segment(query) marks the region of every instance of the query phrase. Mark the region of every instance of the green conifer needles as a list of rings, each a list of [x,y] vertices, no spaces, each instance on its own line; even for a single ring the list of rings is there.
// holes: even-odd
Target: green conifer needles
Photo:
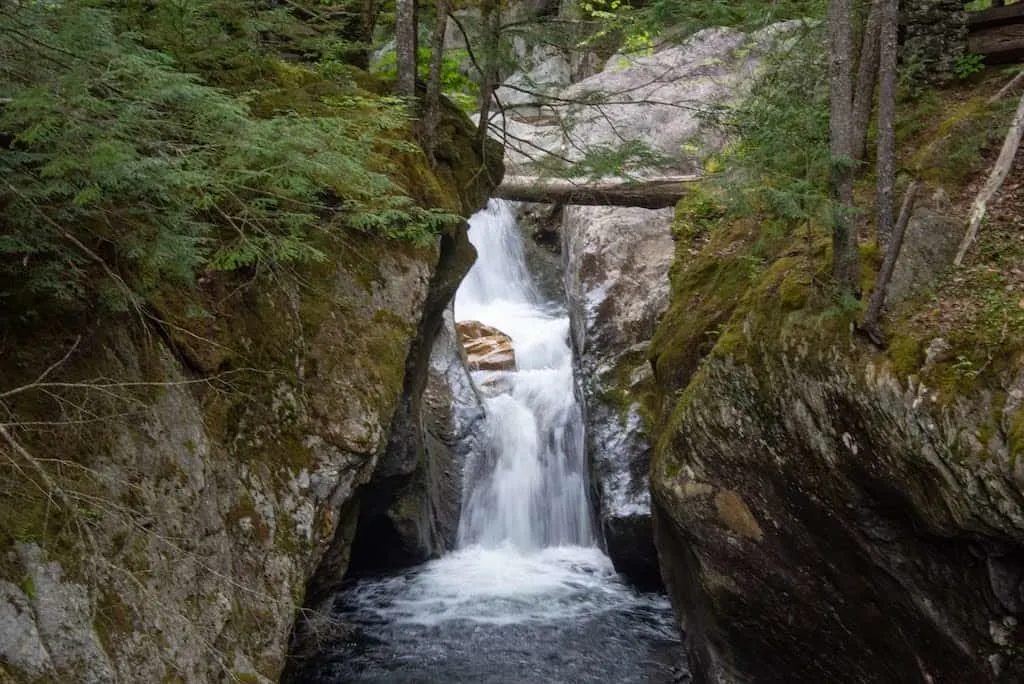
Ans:
[[[390,152],[411,147],[401,140],[408,124],[403,106],[386,98],[353,95],[325,100],[314,114],[279,113],[269,117],[255,117],[241,97],[218,90],[179,68],[170,56],[143,46],[143,35],[126,31],[115,12],[72,1],[61,3],[8,3],[0,7],[0,308],[6,299],[80,300],[103,290],[94,261],[101,259],[140,292],[167,278],[189,281],[200,271],[323,259],[322,247],[352,228],[397,238],[428,241],[454,217],[415,207],[388,175]]]

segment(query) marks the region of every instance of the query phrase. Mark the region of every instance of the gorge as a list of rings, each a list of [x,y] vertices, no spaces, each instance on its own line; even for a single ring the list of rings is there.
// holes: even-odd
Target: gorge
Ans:
[[[474,380],[485,395],[486,425],[478,451],[467,455],[457,548],[441,558],[392,576],[359,578],[342,590],[331,609],[336,619],[355,630],[343,640],[321,644],[321,653],[292,680],[313,682],[406,681],[467,682],[555,681],[568,677],[581,682],[668,682],[681,675],[680,646],[667,600],[659,594],[638,594],[618,577],[599,547],[593,526],[583,439],[582,415],[578,405],[568,335],[569,321],[563,304],[541,298],[525,265],[521,236],[509,205],[494,200],[470,220],[470,237],[479,255],[455,297],[455,319],[479,321],[508,332],[516,350],[516,368],[505,371],[475,371]]]
[[[455,7],[440,69],[450,98],[432,98],[407,58],[349,2],[113,3],[73,1],[0,6],[0,557],[0,682],[592,682],[746,684],[1024,682],[1024,279],[1024,168],[1014,163],[963,266],[951,266],[971,204],[1013,116],[1021,79],[968,54],[962,2],[906,0],[895,139],[899,150],[890,195],[918,187],[877,335],[863,335],[862,314],[887,247],[872,211],[880,150],[848,164],[831,153],[828,21],[822,3],[666,3]],[[857,287],[844,293],[834,283],[835,224],[851,218]],[[853,168],[851,206],[832,196],[829,179]],[[487,99],[483,125],[460,109],[472,92]],[[382,25],[401,21],[401,3],[383,4]],[[494,55],[481,49],[496,18]],[[860,37],[871,47],[869,2]],[[550,202],[513,205],[500,195]],[[667,192],[643,191],[671,177]]]

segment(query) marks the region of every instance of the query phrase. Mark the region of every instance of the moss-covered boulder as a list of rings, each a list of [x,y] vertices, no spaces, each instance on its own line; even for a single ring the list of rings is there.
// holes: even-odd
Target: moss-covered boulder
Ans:
[[[880,351],[852,332],[859,313],[833,302],[828,292],[829,241],[823,230],[804,235],[724,213],[710,194],[679,205],[671,302],[650,347],[656,388],[650,410],[658,425],[651,480],[662,574],[688,637],[695,674],[707,682],[1015,682],[1024,677],[1021,623],[1024,611],[1024,474],[1017,435],[1024,398],[1022,278],[1012,275],[1024,252],[1011,217],[997,214],[967,268],[942,275],[936,260],[906,273],[908,280],[886,324],[889,347]],[[917,219],[934,227],[961,225],[955,204],[936,220],[936,203],[928,201]],[[878,254],[865,245],[863,287],[869,291]],[[912,248],[916,259],[928,261],[927,250]],[[926,230],[912,240],[938,240]],[[1004,201],[1019,202],[1019,189]]]
[[[96,320],[23,318],[4,321],[0,345],[0,392],[21,387],[42,375],[58,385],[4,395],[5,421],[20,447],[0,464],[0,678],[5,681],[277,681],[284,666],[296,617],[338,583],[348,567],[361,507],[403,421],[422,422],[419,405],[431,353],[449,299],[474,257],[463,223],[423,246],[356,232],[335,233],[316,246],[329,256],[324,262],[201,275],[193,289],[159,286],[145,304],[124,314],[104,313]],[[454,108],[447,108],[435,167],[420,153],[406,152],[407,190],[421,206],[469,214],[481,204],[500,175],[500,150],[489,146],[487,159],[475,150],[470,122]]]

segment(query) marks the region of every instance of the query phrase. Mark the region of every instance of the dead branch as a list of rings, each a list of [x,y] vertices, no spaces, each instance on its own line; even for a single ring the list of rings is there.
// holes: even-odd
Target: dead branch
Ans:
[[[990,105],[995,104],[1024,81],[1024,70],[1021,70],[1005,85],[994,95],[986,102]]]
[[[877,346],[881,348],[885,348],[885,343],[880,326],[880,319],[888,288],[900,252],[919,186],[918,180],[910,183],[904,195],[897,223],[890,241],[860,330]]]
[[[1024,130],[1024,96],[1022,96],[1006,136],[999,156],[992,170],[986,183],[973,202],[966,233],[960,245],[953,264],[960,267],[968,250],[975,238],[986,213],[988,203],[1003,184],[1012,166],[1018,150]]]

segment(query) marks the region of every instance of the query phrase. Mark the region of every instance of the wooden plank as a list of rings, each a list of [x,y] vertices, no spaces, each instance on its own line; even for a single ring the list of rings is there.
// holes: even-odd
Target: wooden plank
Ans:
[[[968,38],[968,49],[971,53],[983,55],[987,65],[1022,61],[1024,57],[1024,23],[998,26],[971,32]]]
[[[966,13],[967,23],[970,31],[989,25],[1020,22],[1024,22],[1024,2],[1020,2],[1000,7],[994,7],[986,10]]]

